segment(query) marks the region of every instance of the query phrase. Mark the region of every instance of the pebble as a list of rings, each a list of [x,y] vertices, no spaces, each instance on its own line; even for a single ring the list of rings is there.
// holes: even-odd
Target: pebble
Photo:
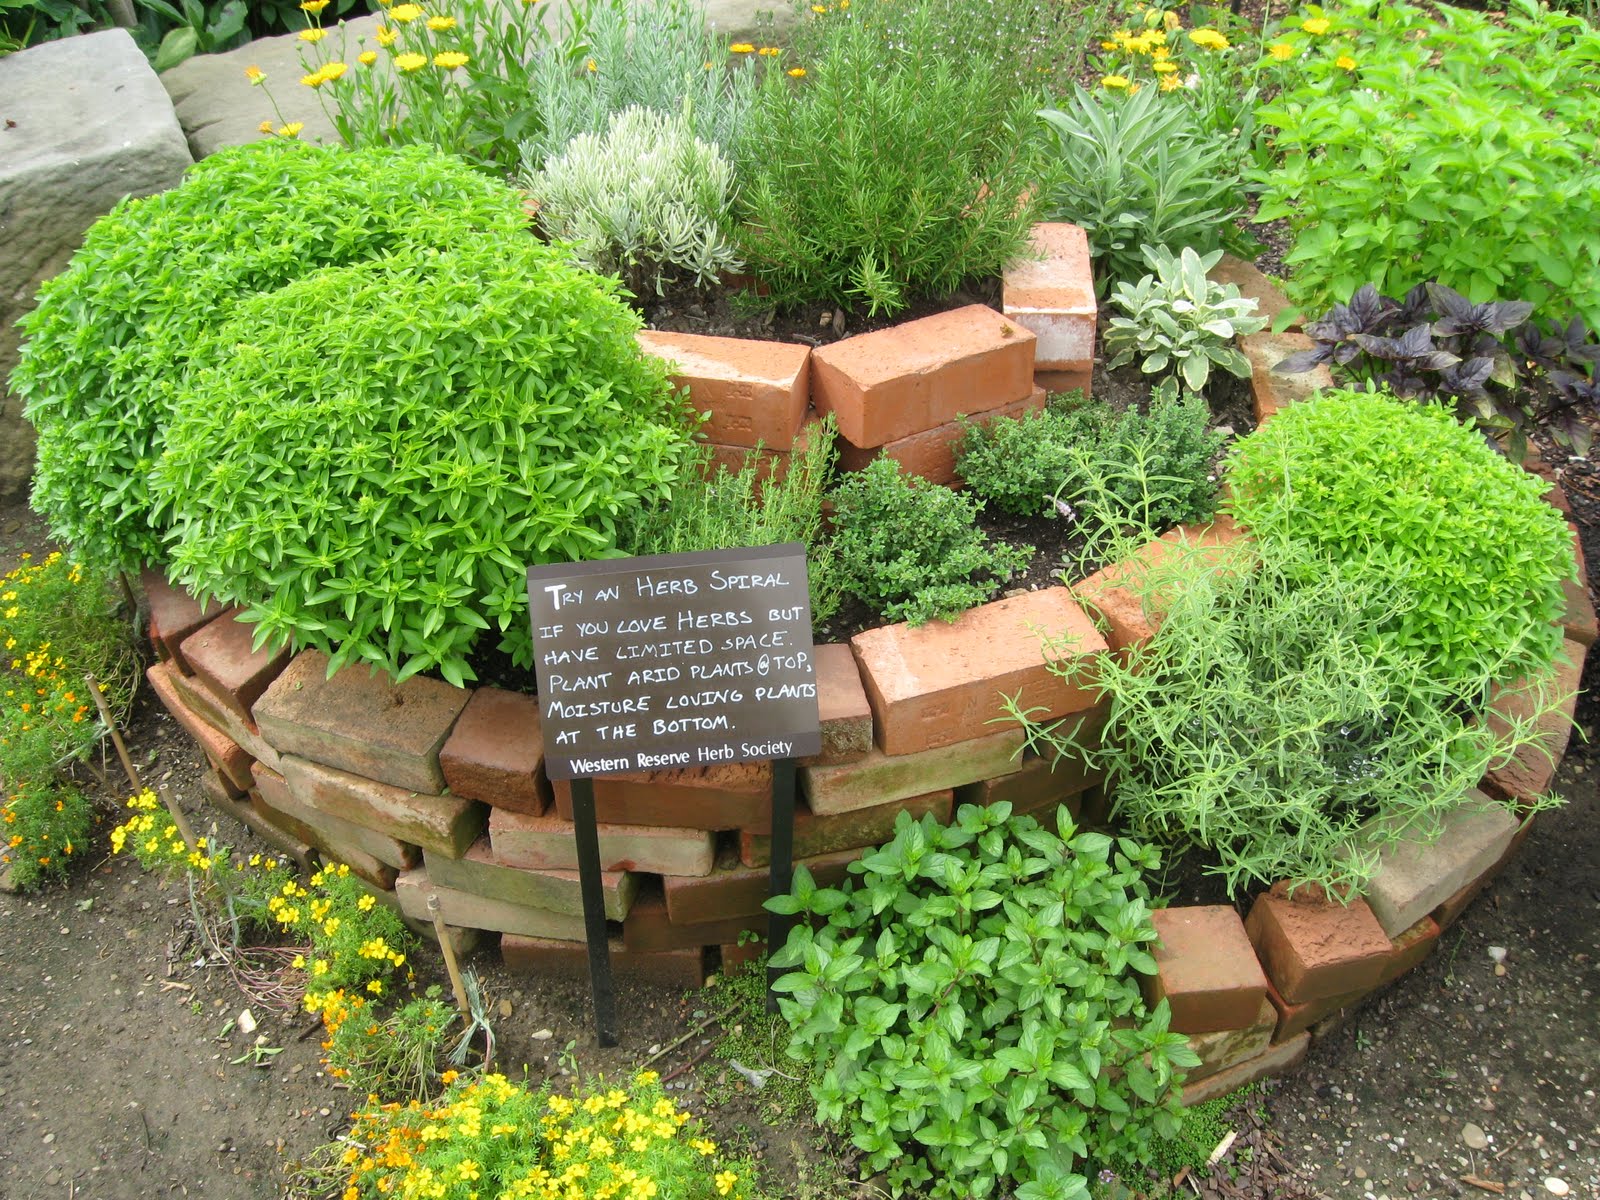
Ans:
[[[1487,1135],[1479,1125],[1469,1122],[1463,1126],[1460,1135],[1464,1144],[1470,1148],[1476,1150],[1486,1149],[1489,1143]]]
[[[1569,1192],[1569,1186],[1564,1180],[1558,1177],[1549,1177],[1544,1180],[1544,1187],[1550,1193],[1557,1196],[1566,1196]]]
[[[1499,964],[1504,963],[1508,954],[1507,947],[1492,945],[1487,948],[1488,955],[1494,963]]]
[[[539,1041],[548,1040],[554,1037],[553,1031],[549,1029],[542,1029],[531,1034],[531,1039]]]
[[[513,1005],[510,999],[502,999],[499,1004],[499,1013],[502,1018],[510,1018],[513,1013]]]

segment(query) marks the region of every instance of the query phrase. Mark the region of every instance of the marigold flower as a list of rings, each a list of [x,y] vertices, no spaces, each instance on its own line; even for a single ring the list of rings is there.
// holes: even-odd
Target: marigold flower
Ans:
[[[445,51],[435,55],[433,61],[435,66],[448,71],[453,71],[466,64],[469,60],[469,55],[456,51]]]
[[[753,53],[756,48],[753,44],[747,43],[734,43],[729,46],[729,52],[735,54],[746,54]]]
[[[803,68],[797,67],[789,69],[786,73],[789,76],[795,78],[804,78],[808,72]]]
[[[739,1177],[733,1172],[729,1171],[723,1171],[715,1175],[713,1181],[719,1195],[727,1195],[732,1189]]]
[[[1170,61],[1155,61],[1151,64],[1152,70],[1161,75],[1171,75],[1177,72],[1179,69],[1178,65]]]
[[[298,36],[300,40],[310,43],[316,43],[322,40],[326,35],[327,31],[319,27],[310,27],[299,31]]]
[[[1320,35],[1326,33],[1330,26],[1330,20],[1320,17],[1303,20],[1301,27],[1305,32],[1314,35]]]
[[[1267,47],[1268,54],[1277,61],[1285,61],[1294,56],[1295,52],[1293,45],[1282,42],[1275,42]]]
[[[1195,45],[1210,49],[1223,50],[1229,48],[1230,43],[1220,32],[1209,28],[1201,28],[1189,31],[1188,38]]]
[[[440,15],[428,18],[426,24],[429,29],[438,32],[443,32],[454,28],[457,24],[456,17]]]
[[[1126,77],[1121,75],[1111,74],[1103,77],[1100,84],[1105,88],[1113,90],[1127,89],[1129,86],[1129,81]]]
[[[389,11],[390,18],[402,24],[411,22],[422,16],[425,11],[418,5],[411,2],[394,6]]]
[[[399,32],[386,26],[378,26],[375,32],[376,38],[380,46],[387,47],[392,45],[396,40]]]
[[[757,55],[765,57],[776,57],[782,53],[780,48],[772,46],[763,46],[757,50]]]
[[[428,61],[426,56],[418,53],[406,53],[395,56],[394,65],[400,70],[406,72],[414,72],[426,66]]]
[[[312,13],[319,13],[328,6],[329,0],[302,0],[299,6],[302,10]]]
[[[378,56],[376,51],[365,51],[358,55],[357,60],[362,66],[370,66],[375,62]]]
[[[1357,63],[1355,59],[1348,55],[1340,55],[1335,61],[1335,66],[1346,71],[1352,71],[1357,67]]]
[[[1178,74],[1166,74],[1161,76],[1159,82],[1160,90],[1164,92],[1168,92],[1180,89],[1183,85],[1183,81]]]

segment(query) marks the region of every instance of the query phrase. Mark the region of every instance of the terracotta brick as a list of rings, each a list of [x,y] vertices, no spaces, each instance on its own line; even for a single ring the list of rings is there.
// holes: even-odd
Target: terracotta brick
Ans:
[[[186,675],[173,671],[168,677],[184,703],[209,723],[226,734],[255,759],[274,770],[281,771],[281,756],[261,735],[255,724],[230,708],[215,687],[199,674]]]
[[[487,818],[486,806],[447,794],[425,794],[397,787],[289,755],[283,755],[284,776],[295,800],[316,810],[417,845],[436,854],[459,858],[484,830]]]
[[[1286,1074],[1303,1063],[1310,1046],[1310,1035],[1304,1033],[1291,1040],[1271,1047],[1261,1054],[1214,1073],[1195,1084],[1183,1086],[1181,1103],[1186,1107],[1228,1094],[1263,1078]]]
[[[700,830],[596,823],[602,870],[703,876],[712,870],[715,857],[715,833]],[[578,866],[575,824],[555,816],[532,816],[495,808],[489,817],[489,838],[496,860],[508,866],[525,869],[576,870]]]
[[[609,940],[610,968],[615,975],[639,980],[662,987],[694,989],[704,985],[707,974],[707,955],[703,946],[656,952],[631,952],[619,935]],[[530,937],[507,933],[501,937],[501,959],[507,970],[545,975],[557,974],[589,980],[589,965],[587,944]]]
[[[764,832],[770,830],[772,773],[770,762],[750,762],[660,771],[635,772],[597,778],[593,782],[597,822],[720,831],[748,828]],[[569,822],[572,818],[570,781],[552,781],[556,815]]]
[[[1266,978],[1237,912],[1225,906],[1190,906],[1158,910],[1151,914],[1162,944],[1154,951],[1158,974],[1140,978],[1150,1005],[1166,998],[1172,1011],[1171,1029],[1184,1033],[1208,1033],[1251,1026],[1266,995]]]
[[[874,730],[872,712],[853,651],[847,642],[814,646],[814,655],[822,749],[818,755],[800,761],[810,765],[832,765],[861,760],[874,746]]]
[[[1542,696],[1537,687],[1523,681],[1496,688],[1491,696],[1487,718],[1490,730],[1501,736],[1510,730],[1506,718],[1521,720],[1534,716],[1541,707],[1541,698],[1547,706],[1537,720],[1537,740],[1515,752],[1509,762],[1489,770],[1480,786],[1494,796],[1522,801],[1529,801],[1547,792],[1569,741],[1586,650],[1582,643],[1569,640],[1563,643],[1562,657],[1557,660],[1554,682]]]
[[[1302,1003],[1289,1003],[1274,987],[1268,986],[1268,997],[1277,1013],[1277,1027],[1272,1041],[1279,1043],[1286,1042],[1299,1036],[1335,1014],[1359,1005],[1371,992],[1371,988],[1359,989],[1343,995],[1313,999]]]
[[[314,847],[290,832],[265,819],[255,811],[248,796],[235,796],[233,787],[214,770],[208,770],[201,778],[201,793],[213,807],[231,817],[270,847],[273,852],[291,860],[299,871],[309,874],[314,869]],[[231,846],[237,853],[245,847]]]
[[[1048,396],[1077,392],[1087,396],[1092,394],[1092,370],[1084,369],[1076,371],[1050,371],[1036,370],[1033,378],[1035,386],[1045,391]]]
[[[425,866],[400,874],[395,882],[394,891],[404,914],[416,921],[432,921],[426,902],[431,894],[439,897],[441,917],[450,925],[573,942],[586,942],[585,918],[468,893],[433,883]]]
[[[1587,584],[1577,579],[1568,579],[1561,582],[1565,603],[1562,624],[1565,638],[1591,648],[1600,636],[1600,624]]]
[[[1004,716],[1002,697],[1015,697],[1022,708],[1041,718],[1079,712],[1094,704],[1094,693],[1086,683],[1061,677],[1048,662],[1082,661],[1105,651],[1108,645],[1066,587],[1052,587],[975,607],[953,622],[934,621],[920,627],[898,624],[867,630],[851,639],[875,719],[879,747],[888,755],[905,755],[961,742],[998,728],[991,723]],[[1042,640],[1048,636],[1062,643],[1047,650]]]
[[[725,975],[733,975],[760,963],[767,953],[768,948],[764,938],[754,938],[742,942],[738,941],[721,944],[720,949],[720,970]]]
[[[1066,804],[1075,818],[1080,813],[1082,794],[1104,781],[1104,770],[1091,767],[1080,754],[1038,753],[1031,749],[1024,752],[1019,769],[1013,773],[963,786],[956,791],[956,806],[969,803],[985,806],[1000,802],[1011,803],[1014,813],[1035,815],[1045,821],[1059,804]],[[1063,726],[1063,732],[1080,733],[1088,744],[1098,747],[1107,709],[1102,705],[1071,717]]]
[[[846,438],[840,441],[838,464],[841,471],[861,471],[880,455],[895,459],[905,474],[918,476],[935,483],[949,485],[961,482],[956,466],[957,450],[965,436],[965,426],[958,419],[889,442],[880,447],[863,449],[852,445]],[[1014,418],[1046,407],[1048,395],[1043,388],[1036,387],[1023,399],[972,418],[969,424],[983,426],[1001,418]]]
[[[1186,1084],[1191,1085],[1230,1067],[1258,1056],[1269,1048],[1278,1023],[1278,1012],[1268,999],[1263,999],[1249,1027],[1189,1035],[1189,1046],[1201,1059],[1200,1064],[1188,1070]]]
[[[953,810],[954,790],[946,790],[834,815],[818,816],[802,801],[796,804],[793,855],[796,860],[839,851],[878,846],[892,839],[899,814],[903,811],[919,821],[924,815],[931,815],[942,825],[950,822]],[[746,867],[767,867],[771,861],[771,836],[744,832],[740,833],[740,860]]]
[[[176,673],[174,663],[153,664],[146,672],[146,678],[165,708],[196,742],[212,765],[221,772],[239,792],[248,790],[252,782],[250,771],[252,760],[248,753],[224,733],[205,720],[203,716],[183,702],[172,680]]]
[[[208,623],[183,641],[181,651],[192,673],[209,685],[214,695],[244,722],[252,721],[250,708],[288,663],[291,654],[286,646],[273,652],[252,649],[255,628],[233,613]]]
[[[256,803],[261,810],[277,818],[284,827],[300,830],[307,842],[329,852],[344,861],[349,861],[348,852],[359,852],[399,871],[417,866],[421,861],[420,847],[389,835],[323,812],[302,803],[294,797],[285,778],[258,762],[254,768]]]
[[[819,413],[835,413],[840,433],[854,445],[870,449],[953,420],[957,415],[982,413],[1026,398],[1033,389],[1034,334],[983,305],[973,305],[842,340],[813,352],[811,397]]]
[[[152,641],[158,643],[158,652],[163,659],[171,659],[177,662],[179,673],[189,673],[190,668],[181,655],[181,642],[223,613],[223,606],[214,602],[203,605],[178,586],[169,582],[160,572],[147,568],[141,572],[140,578],[148,603],[150,618],[150,634]]]
[[[1283,407],[1334,386],[1332,375],[1325,363],[1308,372],[1290,375],[1277,372],[1276,366],[1291,355],[1313,348],[1313,341],[1303,333],[1274,334],[1269,329],[1240,337],[1239,346],[1249,361],[1257,425],[1262,424]]]
[[[694,925],[755,916],[764,912],[765,901],[770,897],[770,867],[744,867],[730,853],[710,875],[701,877],[662,876],[662,881],[669,920],[676,925]],[[847,879],[847,866],[863,853],[857,848],[815,856],[797,861],[795,866],[804,865],[810,870],[819,887],[835,887]]]
[[[1208,278],[1216,283],[1233,285],[1238,288],[1241,297],[1256,300],[1258,315],[1266,318],[1271,329],[1281,313],[1291,312],[1297,315],[1285,328],[1288,332],[1299,331],[1302,322],[1298,319],[1299,310],[1288,300],[1275,281],[1265,275],[1253,264],[1225,252],[1208,274]]]
[[[1494,803],[1481,793],[1473,790],[1460,807],[1442,817],[1440,836],[1426,841],[1415,835],[1385,848],[1380,854],[1378,870],[1363,889],[1366,901],[1387,936],[1394,937],[1415,924],[1465,886],[1495,866],[1504,855],[1522,822],[1502,804]]]
[[[806,415],[810,389],[810,347],[785,343],[645,330],[636,335],[642,351],[670,362],[674,384],[688,389],[694,410],[709,415],[701,431],[708,440],[725,445],[749,447],[759,444],[777,451],[788,451]]]
[[[1382,987],[1397,979],[1426,959],[1436,946],[1442,930],[1431,915],[1423,917],[1413,925],[1391,939],[1391,956],[1380,977],[1377,986]]]
[[[885,804],[1008,774],[1020,769],[1024,735],[1020,729],[1002,731],[916,753],[890,756],[876,749],[858,762],[829,766],[802,766],[799,771],[800,788],[814,814],[831,815]],[[756,832],[770,832],[770,826]]]
[[[517,812],[540,815],[549,804],[549,784],[542,769],[544,751],[538,701],[532,696],[486,687],[475,690],[440,750],[440,765],[446,785],[453,794]]]
[[[1031,250],[1040,257],[1024,257],[1004,269],[1002,280],[1002,309],[1004,314],[1035,334],[1037,341],[1035,354],[1036,370],[1063,371],[1092,369],[1098,311],[1086,234],[1079,226],[1063,223],[1040,223],[1031,230]]]
[[[646,882],[623,924],[623,940],[629,951],[651,952],[738,942],[741,934],[747,931],[766,937],[767,914],[728,917],[699,924],[676,924],[670,920],[661,883],[655,880]]]
[[[1347,905],[1320,899],[1288,898],[1280,885],[1258,896],[1244,925],[1268,976],[1283,999],[1297,1005],[1316,1000],[1372,990],[1392,952],[1392,945],[1364,900],[1353,900]],[[1309,888],[1296,894],[1303,897]]]
[[[431,880],[441,886],[529,907],[582,916],[581,874],[576,870],[538,870],[509,866],[497,858],[488,838],[481,838],[458,859],[426,852],[423,857]],[[637,873],[612,871],[601,873],[602,896],[607,919],[619,921],[625,917],[639,889],[640,877]]]
[[[445,785],[438,754],[471,693],[438,680],[415,675],[396,686],[383,673],[371,674],[365,666],[350,666],[327,678],[328,658],[316,650],[297,655],[253,707],[253,717],[265,738],[280,751],[397,787],[427,793],[443,792]]]

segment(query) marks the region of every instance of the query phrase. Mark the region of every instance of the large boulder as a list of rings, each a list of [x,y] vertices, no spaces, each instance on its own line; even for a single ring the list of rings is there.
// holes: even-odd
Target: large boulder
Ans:
[[[63,269],[89,226],[124,197],[152,194],[174,185],[193,160],[166,93],[147,60],[125,30],[115,29],[48,43],[0,58],[0,386],[18,361],[17,319],[32,308],[38,284]],[[20,399],[0,387],[0,496],[23,491],[33,471],[33,433],[22,419]]]

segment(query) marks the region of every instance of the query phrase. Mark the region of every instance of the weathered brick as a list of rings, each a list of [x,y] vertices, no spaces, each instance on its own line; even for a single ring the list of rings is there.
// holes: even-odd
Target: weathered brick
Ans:
[[[1046,391],[1047,397],[1080,391],[1084,396],[1092,395],[1092,369],[1085,369],[1074,371],[1056,371],[1036,370],[1033,378],[1035,386]]]
[[[1362,988],[1342,995],[1318,998],[1299,1003],[1292,1003],[1284,999],[1275,987],[1269,986],[1268,997],[1277,1013],[1277,1026],[1272,1041],[1279,1043],[1288,1041],[1304,1033],[1335,1014],[1358,1005],[1372,992],[1373,988]]]
[[[1508,762],[1489,770],[1480,786],[1492,795],[1527,802],[1547,792],[1569,741],[1586,649],[1580,642],[1564,641],[1562,657],[1558,659],[1554,678],[1542,693],[1538,686],[1523,681],[1496,688],[1491,697],[1487,718],[1489,728],[1499,737],[1510,731],[1508,722],[1537,717],[1537,740],[1517,750]]]
[[[1536,817],[1532,814],[1528,814],[1510,846],[1499,862],[1472,882],[1468,884],[1433,911],[1432,918],[1442,931],[1449,928],[1477,898],[1486,889],[1492,884],[1506,865],[1518,855],[1521,847],[1531,833]]]
[[[417,866],[421,860],[420,848],[382,832],[331,815],[303,803],[295,798],[284,776],[258,763],[254,765],[255,795],[258,806],[265,811],[293,821],[295,827],[309,831],[305,840],[349,862],[343,851],[358,851],[400,871]]]
[[[1208,274],[1208,278],[1216,283],[1233,285],[1238,288],[1240,297],[1257,301],[1257,314],[1267,319],[1270,329],[1283,312],[1298,312],[1274,281],[1265,275],[1253,264],[1225,252]],[[1284,327],[1288,331],[1298,331],[1302,322],[1297,317]]]
[[[1280,884],[1257,898],[1244,925],[1262,964],[1280,996],[1291,1005],[1372,990],[1392,952],[1392,945],[1364,900],[1352,900],[1348,905],[1307,896],[1312,889],[1303,889],[1292,899]]]
[[[772,767],[770,762],[753,762],[659,771],[636,772],[596,778],[593,782],[597,822],[720,831],[747,828],[765,832],[770,829],[771,811]],[[552,781],[556,815],[565,820],[572,820],[570,781]]]
[[[184,675],[175,671],[167,676],[184,703],[209,723],[226,734],[255,759],[272,769],[281,771],[281,756],[261,735],[258,728],[227,705],[220,693],[200,674]]]
[[[420,793],[373,780],[287,754],[283,756],[284,775],[293,796],[304,805],[448,857],[459,857],[483,833],[488,815],[485,805],[450,795]]]
[[[876,749],[860,761],[832,766],[802,766],[799,770],[800,786],[813,814],[830,815],[868,808],[1012,773],[1020,769],[1024,735],[1020,729],[1006,730],[916,753],[890,756]],[[768,827],[757,832],[770,832],[770,821]]]
[[[364,892],[397,914],[408,929],[436,947],[441,943],[432,919],[420,920],[407,916],[401,909],[399,901],[392,885],[387,888],[378,887],[369,881],[358,877],[358,884]],[[489,936],[484,930],[445,924],[445,934],[458,960],[463,961],[483,945]]]
[[[486,687],[475,690],[440,750],[439,761],[446,785],[453,794],[497,807],[534,815],[542,814],[549,803],[549,785],[542,769],[544,751],[538,701],[532,696]]]
[[[156,617],[152,613],[147,620],[147,635],[151,651],[154,655],[157,662],[166,662],[171,660],[171,656],[162,640]]]
[[[235,613],[208,623],[183,641],[181,651],[192,673],[209,685],[213,694],[242,721],[252,721],[250,708],[288,663],[291,654],[286,646],[273,652],[252,649],[255,627],[245,622]]]
[[[752,932],[764,938],[767,930],[767,914],[731,917],[695,925],[675,924],[669,917],[660,880],[647,880],[623,924],[623,940],[629,951],[652,952],[738,942],[743,933]]]
[[[1002,802],[1011,803],[1014,813],[1036,815],[1045,820],[1059,804],[1066,804],[1075,817],[1080,813],[1082,794],[1104,781],[1104,769],[1091,767],[1081,754],[1055,752],[1042,753],[1029,749],[1023,755],[1019,769],[1012,773],[966,785],[956,790],[956,803],[986,805]],[[1103,704],[1075,715],[1063,722],[1062,731],[1080,737],[1088,747],[1098,747],[1107,712]]]
[[[234,795],[232,785],[228,783],[214,770],[208,770],[201,779],[201,792],[212,806],[231,817],[268,845],[272,851],[292,861],[297,869],[308,875],[314,868],[314,846],[265,818],[254,809],[249,798]],[[233,847],[237,852],[241,847]]]
[[[339,842],[320,829],[303,823],[287,812],[274,806],[263,798],[260,789],[251,792],[251,808],[259,817],[314,848],[324,861],[343,863],[359,878],[380,889],[393,889],[398,870],[350,842]]]
[[[451,925],[581,943],[587,939],[584,917],[542,909],[477,895],[438,885],[430,879],[427,869],[423,867],[403,873],[396,880],[394,889],[403,913],[416,921],[432,921],[426,902],[430,895],[438,896],[442,918]]]
[[[700,430],[709,441],[730,446],[751,447],[759,444],[777,451],[789,451],[806,415],[810,388],[810,347],[786,343],[646,330],[636,334],[640,346],[646,353],[670,362],[674,384],[688,388],[694,410],[709,416]]]
[[[976,415],[1021,400],[1033,391],[1034,334],[986,306],[973,305],[838,341],[813,352],[811,395],[818,412],[835,414],[841,434],[854,445],[870,449],[953,420],[960,414]]]
[[[488,838],[482,838],[457,859],[425,851],[424,858],[430,879],[440,886],[529,907],[580,916],[583,912],[580,874],[575,870],[534,870],[508,866],[496,857]],[[610,872],[600,874],[604,907],[607,919],[622,921],[638,893],[639,877],[635,872]]]
[[[1310,1046],[1310,1034],[1303,1033],[1289,1041],[1273,1046],[1261,1054],[1214,1073],[1194,1084],[1186,1084],[1182,1090],[1182,1104],[1187,1107],[1233,1092],[1263,1078],[1285,1074],[1297,1067],[1305,1058]]]
[[[730,854],[710,875],[699,877],[662,876],[662,881],[669,920],[676,925],[694,925],[760,915],[770,894],[770,867],[744,867]],[[810,870],[819,887],[836,887],[847,878],[847,866],[862,855],[859,848],[815,856],[796,862]]]
[[[873,748],[874,730],[872,712],[853,651],[847,643],[816,645],[814,655],[822,749],[819,754],[801,761],[810,765],[831,765],[860,760]]]
[[[1015,698],[1020,708],[1042,719],[1089,709],[1096,697],[1086,680],[1063,678],[1050,664],[1079,663],[1107,650],[1107,643],[1066,587],[1053,587],[977,606],[953,622],[934,621],[920,627],[898,624],[867,630],[851,639],[874,716],[879,747],[888,755],[905,755],[962,742],[996,728],[992,722],[1004,716],[1003,697]],[[1058,640],[1050,648],[1043,645],[1046,637]]]
[[[1263,998],[1250,1025],[1243,1028],[1192,1034],[1188,1037],[1189,1046],[1201,1059],[1200,1064],[1187,1070],[1186,1084],[1192,1085],[1218,1072],[1260,1055],[1270,1046],[1278,1021],[1278,1013],[1269,1000]]]
[[[1592,647],[1600,635],[1600,624],[1593,601],[1586,583],[1578,579],[1565,579],[1562,583],[1565,606],[1561,622],[1565,638],[1586,647]]]
[[[715,834],[701,830],[597,823],[601,869],[694,876],[709,874],[715,863]],[[522,869],[577,870],[578,864],[575,824],[555,816],[532,816],[495,808],[489,817],[489,839],[497,860],[505,865]]]
[[[1269,329],[1240,337],[1239,345],[1249,362],[1257,425],[1262,424],[1283,407],[1334,386],[1332,375],[1324,363],[1305,373],[1285,374],[1275,370],[1278,364],[1293,354],[1314,348],[1311,339],[1303,333],[1272,333]]]
[[[841,851],[877,846],[892,839],[899,814],[903,811],[919,821],[924,815],[932,815],[940,824],[947,824],[953,814],[954,790],[947,789],[868,808],[818,817],[802,801],[796,804],[792,858],[800,859]],[[740,833],[740,861],[747,867],[767,867],[771,861],[772,836],[745,832]]]
[[[1382,987],[1395,980],[1425,960],[1435,947],[1442,932],[1437,922],[1430,916],[1424,916],[1414,924],[1391,939],[1391,956],[1380,977],[1377,986]]]
[[[641,980],[658,986],[683,989],[703,987],[707,974],[707,954],[703,946],[656,952],[632,952],[619,935],[609,940],[610,968],[615,975]],[[507,933],[501,937],[501,960],[510,971],[568,975],[586,980],[590,977],[587,945],[582,943],[530,937]]]
[[[181,654],[181,642],[223,613],[223,607],[215,602],[203,605],[181,588],[169,582],[160,572],[148,568],[141,572],[141,581],[149,606],[152,640],[158,640],[163,657],[177,662],[179,673],[189,673],[190,669]]]
[[[363,666],[350,666],[327,678],[327,657],[317,650],[297,655],[253,707],[253,717],[265,738],[280,751],[397,787],[424,793],[440,793],[445,787],[438,754],[471,693],[442,682],[415,675],[396,686],[382,673],[372,674]]]
[[[1036,334],[1035,370],[1058,371],[1092,370],[1098,311],[1086,234],[1080,226],[1063,223],[1040,223],[1032,229],[1031,248],[1039,257],[1022,258],[1005,268],[1002,279],[1002,309],[1005,315]]]
[[[736,974],[759,962],[767,953],[768,948],[765,939],[753,937],[742,941],[723,943],[720,947],[720,970],[725,975]]]
[[[1507,808],[1474,790],[1461,806],[1442,817],[1440,836],[1428,842],[1414,835],[1381,851],[1378,870],[1365,887],[1365,899],[1386,935],[1392,938],[1415,924],[1465,886],[1493,867],[1503,857],[1521,823]]]
[[[960,480],[956,465],[956,452],[966,435],[964,424],[960,420],[943,423],[930,429],[899,438],[875,448],[859,448],[842,439],[839,449],[838,466],[843,471],[862,471],[881,455],[895,459],[904,474],[918,476],[935,483],[949,485]],[[968,423],[975,426],[984,426],[999,418],[1014,418],[1045,408],[1049,396],[1043,388],[1036,387],[1023,399],[971,418]]]
[[[252,760],[249,754],[227,735],[205,720],[203,716],[183,702],[172,680],[176,673],[174,663],[153,664],[146,672],[146,678],[165,708],[197,743],[209,761],[240,791],[248,790],[252,782],[250,771]]]
[[[1165,997],[1172,1011],[1171,1028],[1178,1032],[1195,1034],[1247,1028],[1253,1023],[1266,996],[1267,980],[1239,916],[1230,906],[1189,906],[1156,910],[1151,916],[1162,943],[1153,951],[1159,973],[1140,979],[1152,1006]]]

